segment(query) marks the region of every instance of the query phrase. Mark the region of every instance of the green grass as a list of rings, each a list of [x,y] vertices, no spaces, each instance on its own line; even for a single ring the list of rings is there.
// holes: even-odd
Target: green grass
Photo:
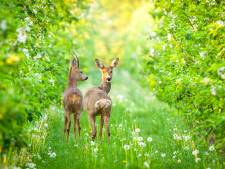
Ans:
[[[91,143],[90,136],[90,128],[87,117],[87,113],[83,112],[81,119],[81,136],[74,140],[73,133],[73,125],[68,145],[63,134],[63,108],[57,108],[57,111],[49,111],[49,129],[46,141],[39,153],[39,159],[36,154],[33,159],[38,169],[70,169],[93,168],[91,169],[131,168],[135,169],[140,168],[159,168],[166,169],[170,168],[183,169],[215,168],[219,168],[219,164],[214,153],[209,151],[209,155],[205,155],[206,150],[203,149],[201,145],[196,145],[192,139],[185,141],[184,139],[180,140],[175,140],[172,134],[183,135],[190,135],[184,122],[175,109],[171,108],[167,105],[158,101],[148,90],[143,88],[130,76],[128,72],[120,71],[115,74],[113,80],[112,89],[110,93],[113,101],[113,107],[110,120],[111,138],[111,143],[107,144],[106,134],[104,130],[104,136],[102,140],[96,139],[95,143]],[[191,154],[194,149],[198,149],[201,160],[197,163],[195,161],[195,156]],[[135,135],[142,138],[146,146],[142,148],[139,146],[138,141],[134,140]],[[80,85],[84,91],[93,84],[89,83],[81,83]],[[57,153],[55,158],[49,157],[48,151]],[[136,128],[140,128],[140,133],[133,134]],[[129,150],[124,150],[124,145],[129,145]],[[147,141],[148,136],[152,138],[152,142]],[[97,127],[99,130],[99,117],[97,120]],[[165,157],[161,157],[166,153]]]

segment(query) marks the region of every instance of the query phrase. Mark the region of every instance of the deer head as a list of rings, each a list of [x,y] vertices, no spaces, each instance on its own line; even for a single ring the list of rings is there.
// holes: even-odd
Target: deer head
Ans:
[[[108,83],[110,83],[112,79],[113,71],[113,69],[117,66],[119,62],[119,58],[114,59],[111,63],[110,66],[106,66],[101,63],[98,59],[95,59],[95,61],[97,68],[99,68],[101,70],[102,74],[102,81]]]
[[[88,77],[80,70],[79,65],[79,60],[77,57],[72,59],[70,68],[69,77],[70,80],[83,81],[88,79]]]

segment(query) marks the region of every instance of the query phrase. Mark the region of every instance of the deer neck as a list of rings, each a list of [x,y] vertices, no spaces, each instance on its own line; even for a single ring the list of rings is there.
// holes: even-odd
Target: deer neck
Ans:
[[[77,80],[73,77],[69,77],[68,85],[68,89],[69,87],[73,87],[76,88],[77,86]]]
[[[99,88],[107,93],[109,93],[111,89],[111,82],[108,82],[102,81],[99,87]]]

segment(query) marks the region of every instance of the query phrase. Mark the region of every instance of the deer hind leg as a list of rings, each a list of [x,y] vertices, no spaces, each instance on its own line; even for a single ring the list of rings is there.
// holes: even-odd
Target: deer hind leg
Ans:
[[[100,133],[99,134],[101,140],[102,137],[102,131],[104,122],[103,115],[101,115],[100,120]]]
[[[105,127],[106,129],[107,135],[108,143],[110,143],[110,135],[109,122],[109,116],[105,115],[107,116],[104,116]]]
[[[68,144],[68,142],[70,131],[71,123],[70,114],[68,112],[67,117],[67,127],[66,125],[67,133],[67,140],[66,138],[67,142]]]
[[[80,137],[81,126],[80,128],[80,114],[78,114],[77,117],[77,121],[78,133]]]
[[[67,124],[68,120],[67,115],[68,114],[67,112],[64,116],[64,134],[65,136],[67,129],[66,131],[67,127]]]
[[[96,136],[97,130],[96,132],[96,127],[95,122],[96,118],[93,114],[89,114],[89,119],[92,129],[92,135],[91,133],[92,140],[94,140]]]
[[[74,112],[74,137],[76,140],[76,126],[77,118],[77,114],[78,113]]]

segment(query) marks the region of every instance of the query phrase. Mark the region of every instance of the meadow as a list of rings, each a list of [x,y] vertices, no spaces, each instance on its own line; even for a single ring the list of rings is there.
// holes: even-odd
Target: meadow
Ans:
[[[224,10],[225,2],[212,0],[192,1],[163,1],[131,0],[118,1],[98,0],[94,1],[90,0],[37,0],[11,1],[3,0],[0,5],[0,79],[0,168],[7,169],[64,169],[89,168],[108,169],[119,168],[140,169],[144,168],[161,169],[224,169],[225,139],[225,113],[225,82],[224,38],[225,32]],[[103,138],[99,139],[100,118],[97,116],[97,137],[93,142],[87,112],[83,111],[81,117],[81,136],[74,138],[73,129],[73,119],[71,132],[68,145],[63,131],[64,119],[64,111],[62,102],[63,94],[68,82],[68,72],[73,53],[79,57],[81,70],[89,77],[87,81],[79,82],[78,87],[84,94],[89,88],[100,85],[101,79],[101,73],[96,67],[94,59],[99,58],[106,66],[116,57],[120,58],[119,64],[113,72],[112,87],[109,94],[112,99],[112,109],[110,121],[111,140],[108,144],[105,128],[103,130]]]

